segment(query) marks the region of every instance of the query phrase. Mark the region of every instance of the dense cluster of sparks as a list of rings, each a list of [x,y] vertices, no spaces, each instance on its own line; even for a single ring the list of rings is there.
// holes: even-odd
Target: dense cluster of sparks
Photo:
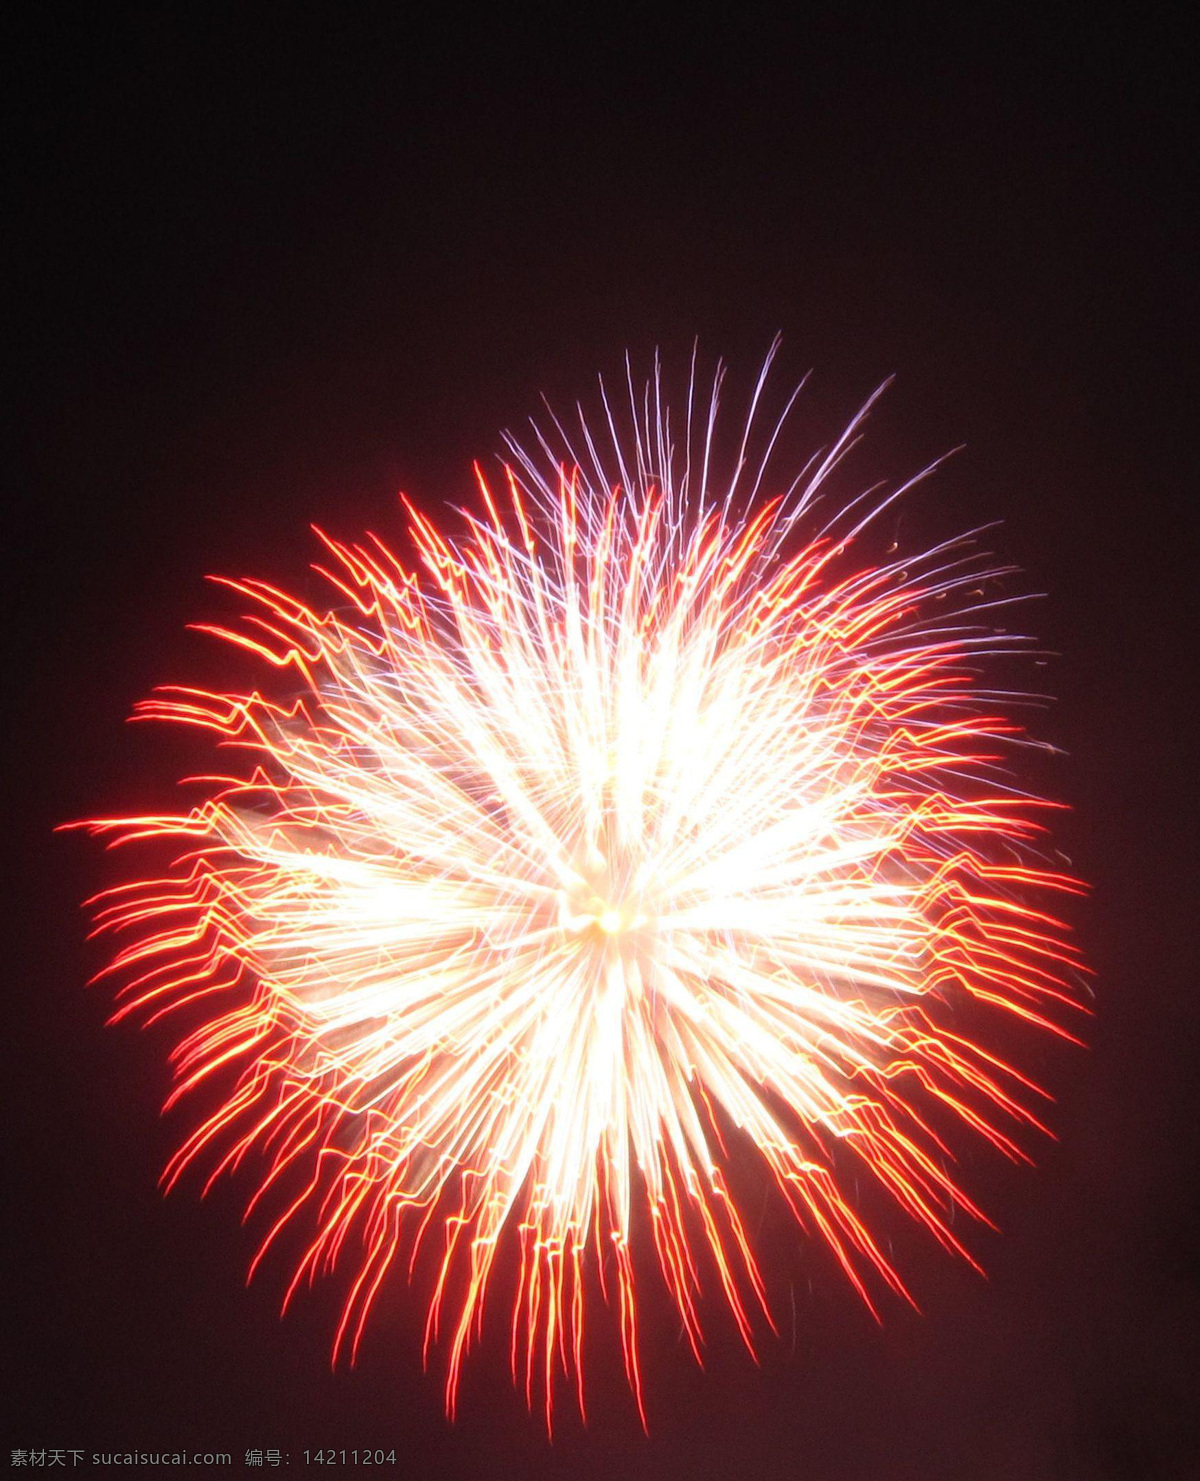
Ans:
[[[446,1341],[449,1410],[504,1249],[509,1249],[513,1375],[549,1413],[557,1373],[573,1377],[583,1406],[582,1341],[593,1283],[617,1317],[629,1380],[641,1405],[633,1237],[652,1249],[690,1345],[701,1356],[700,1290],[720,1290],[748,1346],[772,1315],[730,1166],[757,1158],[800,1225],[824,1240],[869,1305],[874,1282],[908,1295],[850,1193],[864,1170],[946,1247],[971,1259],[953,1228],[955,1210],[984,1217],[950,1176],[944,1126],[957,1119],[1011,1157],[1037,1087],[960,1028],[969,1001],[1062,1033],[1073,954],[1041,898],[1074,885],[1034,852],[1043,807],[999,779],[1020,731],[978,685],[977,658],[1016,643],[991,627],[980,582],[994,572],[968,536],[897,563],[853,564],[861,535],[904,489],[868,495],[821,518],[820,489],[856,438],[866,411],[786,489],[768,484],[778,422],[752,458],[753,403],[730,478],[715,480],[717,380],[703,409],[694,404],[694,373],[678,447],[657,376],[619,414],[605,395],[601,428],[534,430],[533,454],[513,440],[499,492],[478,474],[480,503],[455,541],[409,505],[410,564],[373,536],[354,546],[323,536],[330,606],[311,606],[257,579],[227,583],[254,607],[238,630],[208,629],[251,653],[269,680],[249,693],[162,689],[138,713],[211,731],[242,762],[233,775],[201,778],[202,800],[181,812],[92,822],[120,840],[170,839],[178,855],[169,871],[99,897],[99,927],[131,932],[113,965],[127,976],[119,1016],[185,1013],[173,1098],[221,1089],[166,1171],[169,1184],[198,1160],[215,1176],[258,1152],[265,1170],[253,1204],[276,1194],[261,1254],[293,1223],[308,1231],[289,1292],[336,1264],[350,1272],[335,1351],[355,1351],[382,1281],[433,1248],[426,1345]]]

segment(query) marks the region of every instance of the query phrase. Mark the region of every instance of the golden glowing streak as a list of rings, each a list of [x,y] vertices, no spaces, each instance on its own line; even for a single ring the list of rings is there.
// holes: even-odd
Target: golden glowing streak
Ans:
[[[252,1204],[276,1204],[256,1262],[293,1220],[311,1231],[287,1294],[340,1262],[352,1273],[334,1352],[355,1351],[384,1276],[436,1245],[425,1348],[445,1333],[450,1412],[504,1238],[520,1260],[509,1326],[514,1377],[550,1411],[556,1371],[573,1375],[581,1408],[585,1288],[596,1278],[616,1309],[628,1376],[641,1408],[632,1227],[638,1204],[687,1340],[700,1358],[699,1292],[715,1281],[749,1347],[757,1318],[772,1326],[764,1281],[726,1175],[733,1162],[759,1158],[799,1223],[823,1239],[871,1309],[870,1276],[908,1295],[847,1192],[864,1169],[944,1246],[967,1258],[953,1215],[984,1216],[950,1178],[940,1128],[955,1117],[1011,1158],[1023,1156],[1004,1123],[1035,1126],[1029,1080],[965,1034],[970,1002],[1059,1033],[1074,957],[1056,920],[1027,900],[1076,886],[1032,854],[1044,807],[1001,782],[1000,759],[1021,737],[974,688],[976,659],[1016,642],[981,624],[989,570],[962,540],[900,563],[854,568],[847,551],[885,501],[817,522],[816,496],[868,409],[806,478],[767,502],[759,486],[715,489],[709,461],[717,397],[675,452],[656,377],[622,435],[606,398],[610,469],[582,420],[580,457],[558,422],[559,452],[539,432],[536,460],[514,443],[502,500],[479,475],[481,514],[456,543],[410,506],[415,571],[374,537],[350,546],[323,535],[332,606],[315,608],[260,580],[227,583],[254,608],[238,630],[207,628],[261,662],[278,695],[164,688],[137,713],[211,731],[234,761],[231,775],[202,778],[203,800],[181,813],[93,821],[120,840],[174,839],[179,851],[171,871],[100,896],[99,927],[133,931],[114,964],[128,979],[118,1017],[188,1011],[172,1101],[212,1084],[210,1108],[165,1172],[168,1185],[202,1157],[213,1179],[258,1152],[265,1172]]]

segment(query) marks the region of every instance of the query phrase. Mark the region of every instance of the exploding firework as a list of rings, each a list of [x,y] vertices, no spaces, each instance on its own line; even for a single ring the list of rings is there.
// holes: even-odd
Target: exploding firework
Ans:
[[[98,896],[98,927],[128,933],[113,965],[126,979],[118,1017],[187,1014],[172,1097],[207,1109],[166,1170],[168,1186],[198,1162],[215,1178],[257,1154],[262,1179],[251,1202],[272,1208],[255,1266],[286,1226],[306,1231],[288,1294],[335,1265],[349,1276],[334,1352],[355,1353],[381,1283],[432,1253],[425,1349],[444,1342],[449,1412],[504,1249],[511,1249],[509,1334],[514,1377],[549,1416],[558,1374],[573,1382],[582,1408],[584,1317],[612,1310],[639,1409],[637,1240],[645,1239],[698,1359],[702,1290],[720,1291],[748,1347],[772,1320],[734,1170],[756,1163],[803,1228],[826,1244],[869,1306],[877,1288],[908,1294],[852,1192],[864,1171],[946,1248],[972,1259],[953,1227],[956,1212],[984,1217],[947,1171],[946,1124],[958,1121],[1012,1158],[1040,1091],[964,1027],[986,1010],[1063,1034],[1074,955],[1042,900],[1074,883],[1040,862],[1044,807],[1002,779],[1022,734],[978,679],[979,658],[1020,645],[993,627],[992,565],[967,536],[897,561],[860,558],[864,533],[908,486],[830,508],[821,488],[856,439],[870,405],[794,482],[774,481],[770,465],[783,419],[757,434],[760,377],[730,473],[718,480],[717,376],[707,397],[696,395],[695,362],[677,438],[657,375],[621,409],[601,390],[601,419],[549,423],[509,449],[501,486],[478,474],[479,502],[454,540],[409,505],[410,563],[373,536],[352,546],[323,535],[328,604],[308,605],[257,579],[226,583],[254,608],[237,630],[206,628],[253,655],[265,686],[243,694],[161,689],[137,713],[209,731],[241,761],[232,774],[198,779],[200,800],[186,811],[90,822],[117,841],[171,840],[177,856],[168,871]]]

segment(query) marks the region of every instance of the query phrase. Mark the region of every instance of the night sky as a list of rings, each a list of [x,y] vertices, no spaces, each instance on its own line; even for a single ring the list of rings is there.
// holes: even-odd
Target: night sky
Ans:
[[[736,7],[723,22],[596,19],[572,32],[507,14],[374,32],[338,8],[301,7],[243,24],[100,6],[89,21],[34,21],[7,22],[8,140],[16,165],[11,491],[6,633],[12,879],[6,1002],[10,1240],[5,1448],[282,1450],[296,1473],[306,1447],[394,1448],[397,1475],[715,1481],[1090,1481],[1199,1477],[1200,1246],[1195,1209],[1197,1014],[1195,759],[1195,288],[1192,69],[1182,40],[1140,13],[1094,12],[1077,32],[954,19],[917,33],[859,17],[769,31]],[[565,407],[632,358],[685,372],[693,343],[730,363],[729,402],[739,410],[777,330],[782,384],[814,371],[796,433],[807,454],[894,373],[850,484],[906,474],[959,443],[964,449],[913,500],[900,536],[919,541],[1002,519],[990,542],[1045,596],[1024,615],[1054,659],[1036,673],[1059,701],[1033,722],[1064,753],[1033,778],[1071,806],[1057,839],[1093,892],[1068,910],[1096,979],[1087,1050],[1022,1036],[1022,1062],[1057,1095],[1033,1171],[965,1147],[963,1178],[1002,1228],[970,1235],[987,1280],[900,1227],[894,1231],[921,1315],[886,1301],[880,1329],[821,1256],[781,1227],[763,1238],[795,1271],[796,1317],[754,1366],[718,1316],[702,1373],[667,1315],[646,1331],[646,1439],[611,1358],[599,1352],[592,1424],[583,1430],[565,1392],[553,1446],[511,1389],[496,1327],[467,1373],[459,1422],[444,1421],[440,1369],[419,1371],[420,1293],[393,1288],[353,1370],[329,1371],[340,1283],[327,1281],[279,1321],[284,1262],[243,1284],[258,1229],[238,1222],[253,1178],[162,1198],[156,1180],[189,1115],[162,1116],[171,1032],[106,1027],[112,987],[83,985],[105,963],[79,902],[124,875],[93,841],[51,830],[71,818],[172,806],[188,745],[124,718],[155,683],[221,680],[226,659],[185,625],[226,612],[207,573],[254,574],[310,591],[311,521],[351,539],[368,527],[401,541],[398,489],[428,509],[471,496],[471,468],[547,399]]]

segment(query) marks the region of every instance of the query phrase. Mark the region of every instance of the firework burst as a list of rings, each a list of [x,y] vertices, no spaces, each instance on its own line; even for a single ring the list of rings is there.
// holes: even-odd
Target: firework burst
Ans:
[[[425,1347],[444,1341],[450,1412],[502,1246],[515,1250],[510,1335],[514,1375],[549,1418],[557,1373],[572,1378],[583,1407],[582,1342],[594,1279],[617,1317],[629,1380],[641,1406],[632,1228],[643,1229],[697,1358],[701,1288],[720,1290],[748,1346],[772,1316],[729,1167],[757,1158],[803,1228],[825,1241],[868,1305],[877,1287],[908,1294],[847,1190],[866,1171],[944,1246],[971,1260],[953,1227],[955,1212],[984,1217],[948,1173],[944,1124],[956,1119],[1012,1158],[1040,1091],[954,1023],[968,1001],[1062,1034],[1073,955],[1042,899],[1074,885],[1035,854],[1044,807],[999,779],[1021,732],[978,685],[977,659],[1020,642],[993,629],[979,583],[997,571],[966,537],[895,563],[854,564],[862,533],[904,488],[825,511],[821,486],[855,441],[871,402],[795,482],[773,484],[769,465],[783,421],[768,425],[752,456],[760,378],[730,477],[716,479],[717,386],[698,399],[694,367],[677,439],[657,376],[592,426],[551,421],[510,447],[502,485],[478,476],[480,502],[455,541],[409,505],[410,564],[373,536],[352,546],[323,535],[330,606],[310,606],[257,579],[226,583],[253,607],[238,630],[207,628],[259,661],[265,687],[237,695],[164,688],[137,714],[208,730],[241,762],[184,812],[90,822],[119,841],[170,839],[177,855],[167,873],[98,897],[98,927],[129,933],[113,964],[126,982],[118,1015],[154,1020],[190,1007],[173,1096],[208,1104],[164,1175],[169,1186],[198,1162],[214,1177],[258,1153],[267,1230],[255,1266],[287,1225],[308,1231],[288,1293],[335,1265],[349,1276],[334,1352],[355,1352],[382,1281],[434,1251]]]

